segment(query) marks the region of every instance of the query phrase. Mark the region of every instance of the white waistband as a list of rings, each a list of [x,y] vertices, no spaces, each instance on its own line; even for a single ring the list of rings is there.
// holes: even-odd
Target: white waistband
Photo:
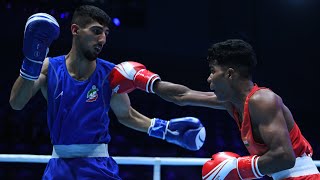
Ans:
[[[304,156],[296,158],[295,166],[293,168],[285,170],[275,173],[271,175],[274,180],[278,180],[290,177],[295,177],[314,174],[320,173],[319,172],[312,159],[312,158],[306,155],[304,155]]]
[[[73,144],[69,145],[54,145],[53,148],[52,154],[52,158],[70,158],[89,157],[109,157],[108,150],[108,144]]]

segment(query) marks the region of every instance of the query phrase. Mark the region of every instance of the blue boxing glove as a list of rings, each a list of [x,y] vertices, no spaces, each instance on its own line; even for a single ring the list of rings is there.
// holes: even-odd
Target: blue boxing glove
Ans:
[[[200,120],[194,117],[185,117],[181,118],[172,119],[168,121],[157,118],[152,119],[151,124],[148,130],[148,135],[154,137],[164,139],[168,142],[175,144],[187,149],[195,151],[200,149],[204,143],[206,135],[205,129]]]
[[[49,51],[49,47],[53,40],[57,39],[60,33],[59,25],[55,18],[48,14],[44,13],[36,13],[28,18],[27,22],[25,26],[23,48],[23,52],[25,57],[23,60],[22,68],[20,70],[20,76],[26,79],[34,81],[38,79],[39,75],[40,75],[43,62],[47,55]]]

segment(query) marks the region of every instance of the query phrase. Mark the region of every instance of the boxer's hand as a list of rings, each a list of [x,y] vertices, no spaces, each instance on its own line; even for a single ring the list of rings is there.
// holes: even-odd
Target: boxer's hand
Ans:
[[[115,66],[112,70],[109,76],[110,86],[116,94],[117,93],[127,93],[132,91],[136,88],[143,90],[147,92],[154,93],[153,90],[153,85],[156,80],[160,80],[160,76],[148,70],[147,71],[145,66],[139,63],[131,61],[126,61],[128,62],[123,62]]]
[[[151,136],[166,140],[166,141],[171,143],[176,144],[184,148],[195,151],[200,149],[204,143],[206,135],[205,129],[199,119],[192,117],[184,117],[182,118],[178,118],[168,121],[156,118],[152,119],[151,125],[148,130],[148,134]]]
[[[60,32],[59,25],[55,18],[48,14],[44,13],[38,13],[29,17],[25,26],[23,46],[23,52],[25,57],[23,60],[22,68],[20,70],[20,76],[26,79],[35,81],[39,77],[44,59],[45,59],[49,50],[49,46],[51,45],[52,41],[58,38]]]
[[[205,180],[212,180],[217,178],[227,180],[253,179],[256,179],[264,177],[263,176],[260,172],[258,168],[257,163],[259,156],[247,156],[241,157],[237,154],[230,152],[220,152],[213,155],[211,160],[209,160],[203,165],[202,170],[202,178]]]

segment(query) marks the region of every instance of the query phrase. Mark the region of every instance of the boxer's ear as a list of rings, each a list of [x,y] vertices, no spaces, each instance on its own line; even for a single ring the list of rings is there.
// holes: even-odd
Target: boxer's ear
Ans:
[[[78,35],[80,30],[80,27],[76,24],[72,24],[71,27],[71,31],[72,35]]]
[[[227,78],[231,78],[229,79],[233,78],[233,76],[235,72],[236,71],[232,68],[228,68],[226,71],[226,74]]]

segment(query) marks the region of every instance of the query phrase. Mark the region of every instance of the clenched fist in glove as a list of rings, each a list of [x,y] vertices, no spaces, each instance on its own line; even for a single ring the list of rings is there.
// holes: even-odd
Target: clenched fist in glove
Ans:
[[[153,90],[153,85],[156,80],[160,80],[160,76],[156,74],[148,70],[147,70],[145,66],[139,63],[131,61],[127,61],[119,64],[114,67],[110,73],[108,78],[110,82],[110,86],[115,93],[128,93],[132,91],[136,88],[143,90],[147,92],[154,93]]]
[[[184,117],[180,118],[172,119],[168,121],[157,118],[152,119],[151,125],[148,130],[148,133],[150,136],[166,140],[166,141],[171,143],[176,144],[184,148],[195,151],[200,149],[204,143],[206,135],[205,129],[200,120],[194,117]]]
[[[258,168],[258,162],[259,156],[253,155],[255,156],[247,156],[241,157],[237,154],[230,152],[220,152],[213,155],[211,160],[207,161],[203,166],[202,171],[202,178],[205,180],[213,180],[217,179],[226,180],[255,179],[262,178],[263,176],[260,172]]]
[[[34,81],[38,79],[39,75],[40,75],[43,62],[46,57],[49,50],[49,46],[51,45],[52,41],[58,38],[60,31],[59,25],[55,18],[48,14],[44,13],[36,13],[28,18],[27,22],[25,26],[23,46],[23,51],[25,58],[23,59],[23,63],[20,72],[20,76],[26,79]]]

